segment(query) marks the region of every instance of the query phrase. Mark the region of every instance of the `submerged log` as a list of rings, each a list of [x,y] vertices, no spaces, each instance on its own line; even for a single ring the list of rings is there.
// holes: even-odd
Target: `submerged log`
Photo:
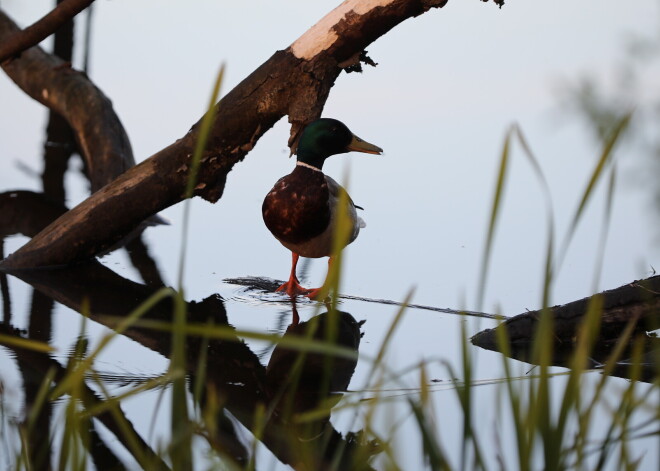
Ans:
[[[649,380],[657,374],[660,368],[658,361],[660,354],[660,339],[646,333],[660,328],[660,275],[636,281],[602,293],[563,305],[550,307],[547,312],[551,317],[553,326],[553,353],[552,364],[558,366],[567,366],[574,351],[580,329],[584,324],[590,305],[596,296],[601,297],[600,329],[590,357],[592,367],[602,366],[609,358],[615,345],[620,341],[627,342],[623,351],[623,358],[630,356],[635,342],[643,340],[642,379]],[[472,337],[471,341],[474,345],[488,350],[502,352],[498,340],[499,334],[504,329],[509,342],[508,348],[512,358],[535,364],[534,342],[537,336],[543,309],[524,313],[510,318],[495,328],[483,330]],[[633,333],[628,339],[621,339],[622,334],[630,325]]]

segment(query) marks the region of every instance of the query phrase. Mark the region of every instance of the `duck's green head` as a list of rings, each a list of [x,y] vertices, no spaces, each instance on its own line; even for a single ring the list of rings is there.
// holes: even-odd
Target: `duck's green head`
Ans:
[[[332,155],[353,151],[379,155],[383,152],[381,148],[365,141],[356,136],[340,121],[328,118],[321,118],[312,122],[305,127],[300,138],[297,149],[297,160],[321,169],[326,158]]]

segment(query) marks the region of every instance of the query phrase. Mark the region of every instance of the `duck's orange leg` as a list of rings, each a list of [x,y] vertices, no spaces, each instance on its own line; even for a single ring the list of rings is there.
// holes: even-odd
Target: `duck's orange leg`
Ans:
[[[328,283],[328,278],[330,274],[332,262],[333,262],[333,258],[331,256],[328,261],[328,270],[324,281],[321,287],[307,290],[307,293],[304,293],[308,298],[313,299],[318,299],[322,291],[326,288],[326,284]]]
[[[289,279],[288,281],[284,283],[276,289],[276,293],[277,292],[283,291],[291,297],[294,297],[298,295],[307,295],[311,291],[301,286],[297,278],[296,273],[296,269],[299,258],[299,255],[293,252],[292,253],[292,266]]]

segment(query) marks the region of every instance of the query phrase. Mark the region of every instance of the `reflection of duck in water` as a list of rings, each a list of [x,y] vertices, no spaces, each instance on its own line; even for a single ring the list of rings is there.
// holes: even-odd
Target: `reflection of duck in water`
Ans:
[[[355,351],[355,358],[349,358],[315,352],[307,353],[281,346],[276,346],[272,354],[266,370],[266,380],[270,394],[283,396],[277,409],[289,414],[306,411],[318,406],[324,399],[347,389],[357,364],[357,354],[362,335],[360,328],[365,321],[358,322],[350,313],[338,311],[329,311],[314,317],[307,322],[295,323],[288,327],[283,337],[284,339],[293,337],[305,339],[315,343],[328,343]]]
[[[266,226],[283,245],[292,251],[292,267],[289,279],[276,290],[284,291],[291,296],[302,294],[312,298],[319,294],[320,288],[309,290],[300,285],[296,275],[296,267],[299,256],[318,258],[332,255],[334,233],[335,233],[337,205],[342,188],[339,184],[322,172],[322,167],[326,158],[332,155],[354,151],[379,155],[383,150],[357,137],[341,122],[333,119],[323,118],[310,123],[303,131],[297,149],[297,165],[291,173],[277,181],[263,202],[262,213]],[[348,201],[347,214],[351,224],[349,235],[343,246],[352,242],[365,224],[356,214],[356,207],[349,196]]]
[[[266,380],[269,407],[273,411],[271,421],[281,426],[276,435],[292,450],[293,455],[290,461],[295,469],[321,470],[326,469],[358,469],[367,471],[373,469],[368,463],[372,456],[380,452],[380,448],[376,442],[364,439],[362,432],[347,432],[344,437],[333,426],[330,420],[331,409],[342,397],[342,392],[347,390],[357,364],[358,350],[362,335],[360,328],[365,321],[358,322],[347,312],[332,310],[311,318],[308,322],[294,323],[288,327],[282,339],[307,339],[312,345],[327,344],[353,351],[356,355],[348,356],[305,351],[305,347],[294,349],[279,344],[275,348],[266,369]],[[298,316],[294,306],[294,317]]]

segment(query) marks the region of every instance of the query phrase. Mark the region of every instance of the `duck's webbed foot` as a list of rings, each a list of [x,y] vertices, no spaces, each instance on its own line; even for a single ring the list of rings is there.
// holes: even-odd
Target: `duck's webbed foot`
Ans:
[[[321,286],[321,287],[313,289],[308,289],[306,294],[305,292],[304,295],[311,299],[319,301],[323,301],[327,296],[327,290],[324,290],[324,286]],[[325,296],[321,296],[324,294],[325,292]]]
[[[295,277],[291,278],[276,289],[276,292],[284,292],[291,297],[294,297],[300,295],[307,295],[312,290],[304,288]]]
[[[277,288],[275,292],[284,292],[292,298],[301,295],[306,296],[310,299],[321,300],[321,296],[324,291],[324,289],[327,279],[321,287],[313,289],[305,288],[301,286],[296,274],[296,269],[299,255],[293,252],[292,253],[292,268],[290,274],[289,280]],[[329,260],[329,268],[332,261],[332,256]]]

